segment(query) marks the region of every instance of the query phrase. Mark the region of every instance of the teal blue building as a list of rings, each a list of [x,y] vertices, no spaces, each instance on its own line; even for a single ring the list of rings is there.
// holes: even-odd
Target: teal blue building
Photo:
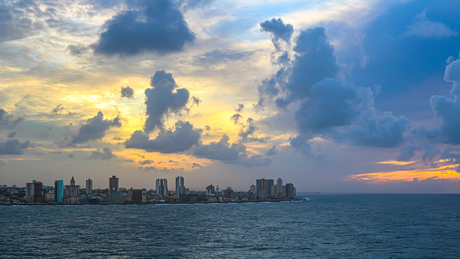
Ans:
[[[55,189],[55,203],[63,203],[64,189],[64,187],[63,180],[56,180],[55,183],[54,187]]]

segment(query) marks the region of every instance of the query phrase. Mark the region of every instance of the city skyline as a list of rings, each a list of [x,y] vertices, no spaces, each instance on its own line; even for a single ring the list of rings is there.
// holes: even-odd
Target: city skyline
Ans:
[[[296,192],[387,193],[460,193],[460,56],[460,4],[454,1],[347,0],[299,1],[218,1],[208,0],[116,1],[86,0],[53,2],[13,0],[1,2],[0,37],[0,184],[23,186],[35,179],[51,186],[58,180],[75,178],[82,188],[89,184],[93,189],[106,188],[108,177],[117,176],[113,189],[124,186],[156,189],[156,179],[166,179],[172,187],[178,175],[183,175],[189,188],[204,188],[211,184],[247,191],[254,179],[273,179],[275,184],[279,178],[295,184]]]

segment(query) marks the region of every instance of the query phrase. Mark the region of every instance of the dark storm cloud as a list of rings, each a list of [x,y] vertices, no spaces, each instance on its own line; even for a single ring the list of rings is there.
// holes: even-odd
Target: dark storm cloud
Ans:
[[[10,139],[15,137],[17,134],[18,133],[14,131],[8,134],[8,138],[10,138]]]
[[[111,149],[109,148],[103,148],[102,150],[98,149],[97,151],[92,151],[92,154],[89,159],[92,160],[110,160],[118,157],[114,154],[113,154]]]
[[[339,127],[348,125],[364,110],[369,108],[369,102],[372,96],[372,92],[368,89],[360,88],[345,84],[335,79],[328,78],[315,84],[311,88],[310,99],[302,102],[301,106],[295,115],[298,129],[301,134],[318,133],[323,132],[333,127]]]
[[[34,22],[27,14],[26,10],[28,9],[30,4],[32,8],[36,6],[33,2],[27,3],[23,1],[19,1],[5,4],[0,4],[0,42],[2,42],[21,39],[32,35],[36,33],[43,28],[43,24],[38,22]]]
[[[274,145],[275,146],[271,146],[273,147],[269,149],[266,153],[267,156],[272,156],[277,154],[276,146]]]
[[[17,139],[13,139],[9,140],[5,141],[7,142],[0,143],[0,155],[19,155],[23,154],[23,151],[34,146],[28,140],[21,142]]]
[[[112,120],[104,120],[103,118],[104,116],[102,112],[98,112],[96,116],[87,120],[85,124],[81,125],[78,134],[72,139],[71,144],[79,144],[84,143],[90,140],[98,140],[105,136],[107,130],[111,127],[121,127],[120,118],[118,117]]]
[[[409,145],[403,148],[402,148],[400,153],[396,158],[397,161],[408,161],[412,159],[415,156],[415,152],[420,149],[419,148],[415,146],[411,145]]]
[[[261,167],[270,165],[272,162],[272,160],[268,158],[263,158],[257,155],[249,156],[245,154],[246,146],[239,144],[234,143],[230,145],[228,136],[225,134],[219,142],[212,142],[207,145],[202,145],[193,150],[193,154],[195,157],[204,158],[221,161],[226,164],[241,165],[248,167]]]
[[[188,90],[184,88],[178,89],[176,83],[171,74],[164,71],[157,71],[151,79],[151,84],[152,88],[145,89],[146,101],[145,100],[147,118],[144,126],[144,130],[147,134],[156,129],[163,129],[164,125],[164,121],[170,114],[177,113],[186,108],[186,105],[189,99],[190,94]]]
[[[131,136],[125,143],[125,148],[142,149],[148,152],[173,153],[177,153],[187,151],[195,145],[199,144],[201,136],[201,130],[195,129],[193,127],[189,122],[178,121],[175,125],[174,131],[170,130],[161,131],[158,136],[154,140],[150,139],[148,135],[141,131],[135,131]]]
[[[289,77],[286,86],[289,95],[284,99],[280,98],[276,100],[278,107],[284,107],[293,101],[303,99],[309,97],[311,92],[310,88],[316,83],[319,82],[328,77],[333,78],[336,76],[340,69],[337,59],[334,53],[334,48],[329,42],[325,34],[325,29],[322,27],[318,27],[313,29],[309,29],[302,31],[296,40],[296,45],[293,50],[298,54],[293,62]]]
[[[171,0],[156,1],[140,0],[133,0],[127,2],[129,10],[121,12],[105,23],[105,31],[100,35],[100,39],[94,46],[95,52],[109,56],[115,55],[128,56],[139,54],[145,52],[155,52],[159,54],[181,51],[186,43],[192,43],[195,39],[194,33],[188,27],[181,12],[177,8]]]
[[[134,92],[133,88],[132,88],[128,86],[124,87],[121,87],[121,98],[134,98]]]
[[[279,42],[280,39],[285,41],[285,42],[289,43],[291,38],[294,31],[293,26],[289,24],[284,24],[282,20],[280,18],[278,19],[273,18],[272,20],[268,20],[260,24],[262,30],[266,32],[268,32],[272,34],[272,39],[273,43],[278,50],[280,49]]]

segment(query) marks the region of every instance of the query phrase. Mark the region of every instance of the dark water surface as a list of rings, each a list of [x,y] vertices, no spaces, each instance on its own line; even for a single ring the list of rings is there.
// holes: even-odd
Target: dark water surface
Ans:
[[[396,258],[460,258],[460,195],[320,195],[308,196],[309,202],[258,203],[125,206],[20,206],[0,207],[0,258],[7,258],[181,258]]]

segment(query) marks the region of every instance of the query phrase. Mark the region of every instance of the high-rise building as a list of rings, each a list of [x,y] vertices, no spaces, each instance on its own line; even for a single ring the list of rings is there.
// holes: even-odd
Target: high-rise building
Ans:
[[[287,183],[285,187],[286,197],[288,197],[290,199],[294,199],[296,195],[295,194],[295,189],[293,184],[291,183]]]
[[[110,178],[109,179],[109,191],[118,191],[119,189],[119,177],[118,179],[115,175]]]
[[[63,180],[56,180],[54,186],[55,190],[54,191],[54,202],[57,203],[63,203],[64,189],[64,187]]]
[[[161,196],[167,196],[168,192],[167,183],[167,179],[161,179],[161,178],[156,180],[156,193]]]
[[[143,189],[135,189],[132,191],[133,195],[132,196],[133,202],[138,203],[146,203],[146,200],[147,192],[145,188]]]
[[[86,180],[86,194],[88,195],[92,194],[92,189],[93,181],[89,178],[90,179]]]
[[[79,199],[80,185],[76,185],[75,182],[73,175],[72,178],[70,181],[70,185],[66,185],[65,188],[65,194],[67,197],[67,202],[71,204],[74,204],[79,203]]]
[[[33,198],[34,194],[34,186],[35,180],[31,183],[26,183],[26,199],[30,199]]]
[[[276,194],[282,194],[283,192],[283,182],[281,178],[278,178],[277,181],[277,189]]]
[[[179,196],[182,194],[186,194],[185,193],[184,178],[182,176],[178,176],[177,178],[176,176],[176,195]]]
[[[256,182],[256,194],[261,198],[265,198],[271,195],[272,187],[274,184],[274,180],[272,179],[267,179],[261,178],[263,179],[257,179]]]
[[[212,184],[206,187],[206,194],[209,195],[215,195],[215,188]]]
[[[34,181],[34,198],[33,196],[34,203],[43,203],[44,201],[43,196],[43,186],[42,182],[38,182]]]

